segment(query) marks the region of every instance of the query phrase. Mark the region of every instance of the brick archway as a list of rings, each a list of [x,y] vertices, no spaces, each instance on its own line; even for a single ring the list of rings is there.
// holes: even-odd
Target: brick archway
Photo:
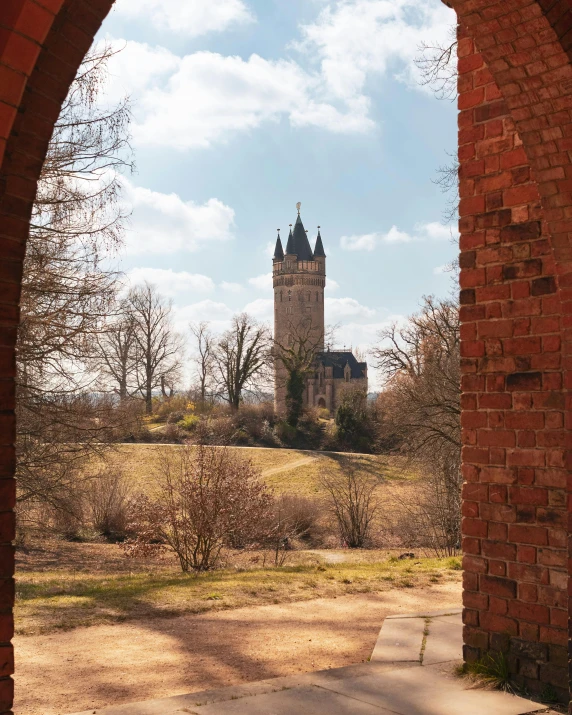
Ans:
[[[564,698],[568,611],[566,547],[572,524],[566,522],[570,467],[572,357],[572,11],[568,0],[450,0],[460,19],[460,96],[459,135],[461,170],[461,271],[463,380],[465,607],[466,656],[470,658],[489,648],[504,648],[511,635],[511,666],[523,683],[538,689],[549,683]],[[0,12],[0,713],[11,709],[13,664],[11,652],[13,590],[14,420],[14,353],[22,263],[36,184],[55,120],[70,84],[113,0],[2,0]]]

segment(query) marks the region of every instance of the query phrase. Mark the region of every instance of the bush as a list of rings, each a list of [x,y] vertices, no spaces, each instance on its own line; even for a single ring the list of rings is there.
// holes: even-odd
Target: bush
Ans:
[[[180,428],[189,432],[195,431],[200,421],[200,417],[198,415],[190,414],[185,416],[178,420],[177,425]]]
[[[296,438],[297,432],[296,428],[292,426],[285,421],[281,420],[276,424],[275,429],[275,433],[278,438],[282,441],[286,443],[292,442]]]
[[[367,408],[367,397],[364,391],[357,389],[346,392],[336,412],[335,421],[337,432],[337,437],[341,447],[350,451],[363,452],[370,452],[374,445],[374,432]]]
[[[153,416],[158,422],[171,421],[177,421],[169,419],[173,413],[178,413],[182,415],[191,410],[194,406],[186,395],[175,395],[169,398],[155,399],[153,405]]]
[[[329,496],[330,507],[337,524],[341,541],[349,548],[362,548],[368,544],[373,521],[378,508],[375,494],[378,484],[376,478],[369,474],[360,473],[351,465],[347,464],[342,474],[323,474],[320,480],[322,486]]]
[[[144,556],[153,554],[168,546],[176,553],[183,571],[206,571],[217,565],[223,545],[245,546],[260,539],[262,526],[266,521],[272,498],[266,486],[261,482],[259,472],[248,462],[222,448],[209,447],[202,445],[194,449],[187,447],[177,450],[163,450],[158,473],[158,495],[155,499],[141,494],[131,503],[129,525],[135,536],[124,543],[125,553],[130,556]]]
[[[111,540],[120,541],[127,536],[127,511],[131,490],[121,470],[106,470],[90,480],[86,489],[85,502],[92,526],[96,532]]]

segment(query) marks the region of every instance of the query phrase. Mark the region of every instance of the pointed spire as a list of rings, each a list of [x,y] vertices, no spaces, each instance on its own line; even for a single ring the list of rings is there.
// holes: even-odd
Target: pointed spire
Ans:
[[[293,243],[294,253],[296,253],[298,260],[305,261],[309,261],[313,260],[313,254],[299,213],[294,227],[293,236]]]
[[[314,253],[314,258],[319,257],[326,257],[323,246],[320,230],[320,226],[318,226],[318,233],[315,246]]]
[[[278,229],[278,233],[276,243],[275,250],[273,258],[280,261],[284,259],[284,254],[281,240],[280,235],[280,229]]]
[[[292,224],[290,224],[290,230],[289,237],[287,243],[286,250],[286,254],[295,254],[296,252],[294,246],[294,242],[292,230]]]

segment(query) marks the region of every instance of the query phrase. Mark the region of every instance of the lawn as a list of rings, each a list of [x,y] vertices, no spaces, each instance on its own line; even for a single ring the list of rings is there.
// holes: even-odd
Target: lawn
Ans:
[[[339,472],[353,465],[357,470],[375,475],[382,483],[389,482],[396,484],[409,481],[412,475],[404,459],[382,455],[372,455],[265,448],[244,448],[228,447],[241,457],[252,461],[253,465],[259,469],[266,482],[278,492],[286,492],[309,496],[321,494],[320,475],[325,472]],[[110,452],[107,458],[110,464],[119,466],[130,481],[135,485],[143,488],[153,483],[162,452],[182,449],[180,445],[130,444],[121,444]]]
[[[261,553],[229,554],[226,567],[207,574],[197,575],[182,574],[174,562],[147,562],[124,559],[118,546],[107,544],[67,544],[55,542],[50,546],[19,554],[16,602],[17,633],[28,635],[103,623],[117,623],[127,620],[166,617],[256,605],[274,604],[418,587],[460,579],[460,560],[456,558],[400,560],[385,551],[294,551],[288,564],[279,568],[265,565]]]

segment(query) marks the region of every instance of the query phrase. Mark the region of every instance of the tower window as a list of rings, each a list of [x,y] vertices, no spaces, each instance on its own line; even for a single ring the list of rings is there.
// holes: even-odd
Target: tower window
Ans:
[[[291,301],[291,290],[288,290],[288,301]]]

